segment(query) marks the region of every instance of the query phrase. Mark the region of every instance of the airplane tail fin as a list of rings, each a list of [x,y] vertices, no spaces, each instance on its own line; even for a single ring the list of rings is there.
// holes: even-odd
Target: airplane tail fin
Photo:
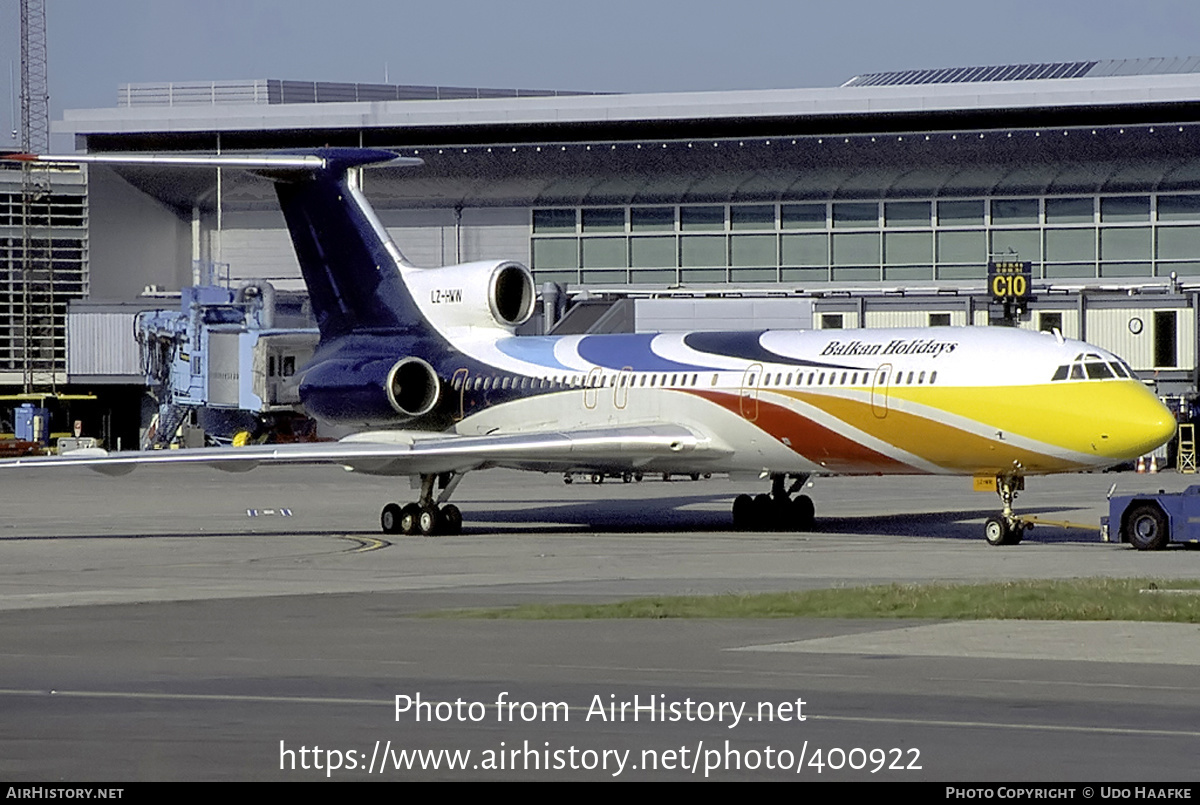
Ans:
[[[361,193],[354,168],[381,163],[420,164],[420,159],[401,160],[392,152],[351,149],[324,149],[314,152],[324,160],[322,168],[302,174],[255,171],[275,180],[276,190],[323,339],[335,338],[353,331],[409,331],[424,321],[398,269],[408,264]]]

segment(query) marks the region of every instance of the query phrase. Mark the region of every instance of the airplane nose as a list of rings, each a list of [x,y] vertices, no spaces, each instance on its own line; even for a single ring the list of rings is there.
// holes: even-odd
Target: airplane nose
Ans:
[[[1143,398],[1135,401],[1126,414],[1126,420],[1129,424],[1129,458],[1150,454],[1176,434],[1177,422],[1171,411],[1156,397],[1146,389]]]

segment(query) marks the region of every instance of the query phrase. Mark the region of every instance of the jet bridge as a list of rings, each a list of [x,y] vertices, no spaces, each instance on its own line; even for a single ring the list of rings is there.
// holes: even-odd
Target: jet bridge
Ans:
[[[278,428],[291,434],[294,419],[303,419],[298,392],[298,370],[311,357],[319,336],[311,322],[304,294],[279,294],[269,282],[254,279],[235,289],[218,285],[195,286],[182,289],[179,310],[146,311],[136,316],[135,329],[146,383],[159,403],[159,412],[143,440],[142,449],[162,448],[178,441],[185,446],[202,446],[205,441],[221,442],[244,430],[260,435]]]

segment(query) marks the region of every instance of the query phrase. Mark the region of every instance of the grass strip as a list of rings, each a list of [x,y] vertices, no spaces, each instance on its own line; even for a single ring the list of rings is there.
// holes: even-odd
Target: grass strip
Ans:
[[[674,618],[738,619],[743,618],[871,618],[1167,621],[1200,624],[1200,595],[1181,594],[1177,591],[1200,591],[1200,581],[1190,580],[1087,578],[1083,579],[1014,581],[979,584],[901,584],[771,593],[735,593],[707,596],[648,597],[604,604],[529,604],[505,608],[452,610],[429,613],[429,617],[472,619],[569,620],[585,619]]]

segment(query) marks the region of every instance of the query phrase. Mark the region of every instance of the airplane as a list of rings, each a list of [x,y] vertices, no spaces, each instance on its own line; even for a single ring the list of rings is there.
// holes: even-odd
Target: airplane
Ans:
[[[338,442],[117,453],[92,448],[58,456],[6,460],[0,467],[84,466],[115,476],[143,465],[202,463],[238,472],[263,464],[335,464],[363,474],[419,478],[417,501],[385,504],[379,517],[384,534],[460,534],[463,514],[449,499],[467,473],[493,467],[546,472],[726,473],[769,480],[770,492],[737,495],[731,506],[735,529],[813,529],[815,504],[801,490],[812,476],[910,474],[970,476],[994,482],[1003,510],[985,522],[985,539],[993,545],[1015,545],[1032,525],[1014,512],[1013,503],[1027,476],[1105,468],[1152,452],[1176,431],[1173,415],[1118,356],[1080,341],[1008,327],[962,327],[519,336],[514,331],[532,315],[537,297],[531,270],[516,261],[489,260],[439,268],[419,269],[406,260],[361,193],[359,174],[368,165],[412,166],[423,161],[376,149],[323,148],[271,154],[9,156],[26,161],[241,168],[273,180],[321,333],[315,354],[300,373],[299,394],[309,416],[358,430]]]

